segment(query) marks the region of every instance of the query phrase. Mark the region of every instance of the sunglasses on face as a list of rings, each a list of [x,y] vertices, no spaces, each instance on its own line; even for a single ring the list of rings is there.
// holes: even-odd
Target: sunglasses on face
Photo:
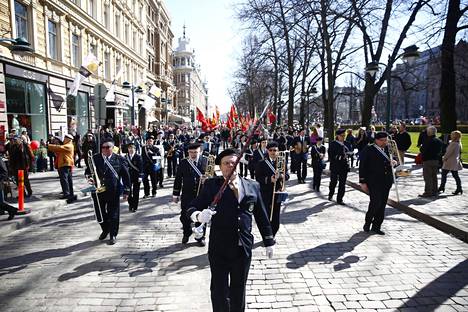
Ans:
[[[268,149],[268,151],[275,152],[279,150],[274,148],[272,149]]]
[[[104,145],[100,148],[105,149],[109,149],[113,147],[110,145]]]

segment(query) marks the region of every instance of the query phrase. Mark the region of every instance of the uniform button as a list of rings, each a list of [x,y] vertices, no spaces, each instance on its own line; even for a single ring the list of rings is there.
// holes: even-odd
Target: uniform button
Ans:
[[[241,220],[240,216],[239,218],[238,216],[238,220]]]

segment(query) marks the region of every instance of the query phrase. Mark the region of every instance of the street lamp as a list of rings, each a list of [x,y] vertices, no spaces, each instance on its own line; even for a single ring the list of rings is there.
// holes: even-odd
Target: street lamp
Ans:
[[[0,38],[0,44],[2,44],[8,47],[12,53],[22,54],[23,53],[34,53],[34,50],[26,39],[22,37],[19,37],[15,39],[7,38]]]
[[[393,61],[389,55],[387,64],[379,63],[375,61],[370,62],[366,67],[366,73],[373,77],[374,77],[379,70],[379,65],[382,65],[386,67],[387,73],[386,79],[387,81],[387,95],[386,104],[387,108],[386,113],[386,128],[388,132],[390,130],[391,108],[391,71],[393,64],[397,59],[401,57],[405,63],[411,66],[415,63],[415,61],[419,58],[420,54],[416,45],[412,45],[403,49],[404,52],[396,57]]]
[[[136,86],[126,81],[124,83],[123,81],[122,88],[125,89],[130,89],[132,94],[132,98],[131,115],[131,125],[134,126],[135,126],[135,93],[139,93],[139,94],[143,92],[143,90],[140,86]]]

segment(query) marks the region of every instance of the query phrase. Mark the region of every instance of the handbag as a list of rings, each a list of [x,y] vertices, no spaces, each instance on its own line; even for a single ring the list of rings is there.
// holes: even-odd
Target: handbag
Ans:
[[[415,164],[420,165],[423,163],[422,156],[422,154],[420,153],[418,153],[415,159]]]

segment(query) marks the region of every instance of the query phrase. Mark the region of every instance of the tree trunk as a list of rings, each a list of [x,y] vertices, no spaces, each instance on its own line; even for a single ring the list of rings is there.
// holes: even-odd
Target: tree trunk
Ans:
[[[457,128],[456,103],[456,80],[454,64],[454,50],[456,42],[456,36],[458,29],[458,22],[461,16],[460,11],[460,0],[449,0],[444,36],[441,48],[441,72],[440,95],[440,100],[439,104],[440,108],[440,112],[441,132],[445,134],[449,133]]]
[[[370,124],[372,119],[372,110],[374,102],[374,98],[376,93],[375,88],[374,79],[368,74],[366,74],[366,77],[364,91],[364,101],[362,109],[362,117],[361,126],[365,127],[369,127]]]

